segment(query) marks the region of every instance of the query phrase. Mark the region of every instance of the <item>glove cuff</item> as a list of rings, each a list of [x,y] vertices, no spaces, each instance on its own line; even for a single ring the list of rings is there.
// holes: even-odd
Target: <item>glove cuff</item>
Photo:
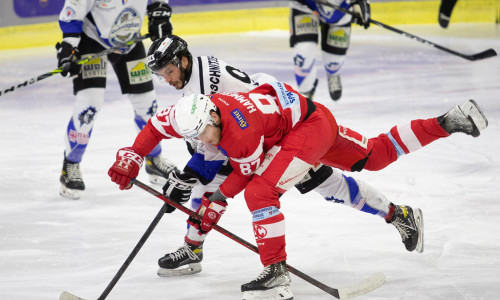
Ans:
[[[77,48],[80,42],[81,38],[80,36],[76,37],[64,37],[62,41],[63,42],[65,42],[69,44],[74,48]]]

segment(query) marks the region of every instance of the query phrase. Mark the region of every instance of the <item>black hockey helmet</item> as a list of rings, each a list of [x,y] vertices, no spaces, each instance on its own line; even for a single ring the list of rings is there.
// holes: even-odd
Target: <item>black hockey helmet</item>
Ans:
[[[188,50],[188,46],[186,42],[181,38],[175,35],[167,35],[153,42],[148,51],[148,55],[147,59],[149,68],[154,72],[156,72],[169,63],[181,68],[180,62],[183,56],[186,56],[191,63],[192,57]]]

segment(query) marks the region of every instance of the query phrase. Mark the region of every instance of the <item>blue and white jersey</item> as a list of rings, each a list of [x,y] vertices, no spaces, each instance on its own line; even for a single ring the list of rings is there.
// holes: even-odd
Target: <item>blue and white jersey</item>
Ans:
[[[350,15],[346,15],[342,12],[328,6],[320,4],[315,1],[311,0],[297,0],[291,2],[291,7],[300,10],[305,11],[309,10],[315,12],[320,20],[325,23],[330,24],[342,24],[346,23],[350,21],[351,17]],[[327,2],[348,10],[350,7],[350,0],[323,0]]]
[[[82,32],[106,48],[112,47],[126,43],[139,36],[143,21],[145,17],[148,0],[66,0],[63,8],[59,16],[59,24],[62,31],[64,40],[76,47],[79,42],[79,38]]]

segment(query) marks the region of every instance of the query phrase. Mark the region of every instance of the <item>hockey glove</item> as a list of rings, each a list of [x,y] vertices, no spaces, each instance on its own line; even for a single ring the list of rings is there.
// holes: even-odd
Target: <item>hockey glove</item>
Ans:
[[[172,34],[172,25],[170,21],[170,18],[172,10],[170,6],[166,3],[162,2],[154,2],[147,6],[148,25],[148,29],[150,36],[150,40],[154,41],[166,35]]]
[[[63,77],[74,76],[80,72],[81,66],[75,62],[80,59],[80,56],[78,48],[72,46],[70,43],[64,41],[56,44],[58,64],[58,68],[62,68],[61,74]]]
[[[356,0],[351,3],[351,5],[354,14],[352,18],[352,22],[362,26],[366,29],[370,26],[370,22],[371,12],[369,0]]]
[[[210,193],[208,192],[203,195],[201,205],[196,213],[203,217],[202,218],[201,222],[191,217],[188,219],[188,223],[193,226],[199,230],[201,234],[206,234],[212,229],[213,225],[217,224],[222,215],[226,211],[227,203],[224,196],[217,190],[215,193]]]
[[[193,188],[197,183],[197,179],[192,177],[185,173],[181,173],[179,170],[175,170],[169,174],[169,177],[166,183],[163,187],[163,194],[168,198],[178,203],[182,204],[186,202],[190,199],[191,192]],[[175,207],[169,205],[165,213],[170,213],[174,211]]]
[[[133,186],[130,184],[130,180],[137,177],[138,174],[143,162],[143,157],[134,152],[131,148],[121,148],[117,153],[115,162],[109,170],[108,174],[111,178],[112,181],[119,185],[120,190],[129,189]]]

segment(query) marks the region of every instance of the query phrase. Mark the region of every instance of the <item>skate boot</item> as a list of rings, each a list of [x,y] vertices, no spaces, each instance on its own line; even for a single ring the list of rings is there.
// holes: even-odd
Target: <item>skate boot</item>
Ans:
[[[481,134],[479,133],[488,126],[488,122],[484,114],[474,100],[467,100],[464,104],[455,106],[445,114],[437,118],[439,124],[450,134],[457,132],[462,132],[477,138]]]
[[[335,101],[341,99],[342,89],[341,79],[339,74],[327,74],[329,91],[331,98]]]
[[[246,300],[261,299],[272,300],[276,299],[283,300],[289,300],[293,299],[293,295],[290,289],[291,278],[290,277],[286,265],[286,261],[282,261],[277,263],[267,266],[257,278],[248,283],[242,285],[241,290],[243,293],[243,299]]]
[[[147,156],[145,157],[145,163],[146,161],[145,167],[146,173],[149,174],[149,180],[151,183],[164,185],[168,179],[169,175],[172,171],[177,170],[177,167],[171,162],[167,159],[159,155],[155,157]]]
[[[414,210],[409,206],[403,206],[391,204],[390,211],[394,212],[386,222],[394,225],[399,232],[401,236],[403,242],[406,248],[410,252],[414,250],[420,253],[423,252],[424,245],[423,234],[424,227],[423,222],[423,218],[422,211],[417,208]]]
[[[85,189],[85,185],[83,181],[81,172],[79,167],[79,163],[74,163],[66,159],[66,156],[64,159],[63,166],[61,174],[60,179],[61,184],[60,195],[67,198],[76,200],[80,198],[80,192]]]
[[[307,98],[311,100],[313,100],[313,99],[318,82],[318,79],[316,79],[313,85],[312,89],[306,92],[301,92],[301,94],[305,96]]]
[[[193,245],[186,243],[176,251],[172,253],[166,255],[158,260],[158,263],[160,267],[157,273],[159,277],[169,277],[174,276],[189,275],[198,273],[202,270],[200,262],[202,261],[203,257],[203,243],[198,246]]]

